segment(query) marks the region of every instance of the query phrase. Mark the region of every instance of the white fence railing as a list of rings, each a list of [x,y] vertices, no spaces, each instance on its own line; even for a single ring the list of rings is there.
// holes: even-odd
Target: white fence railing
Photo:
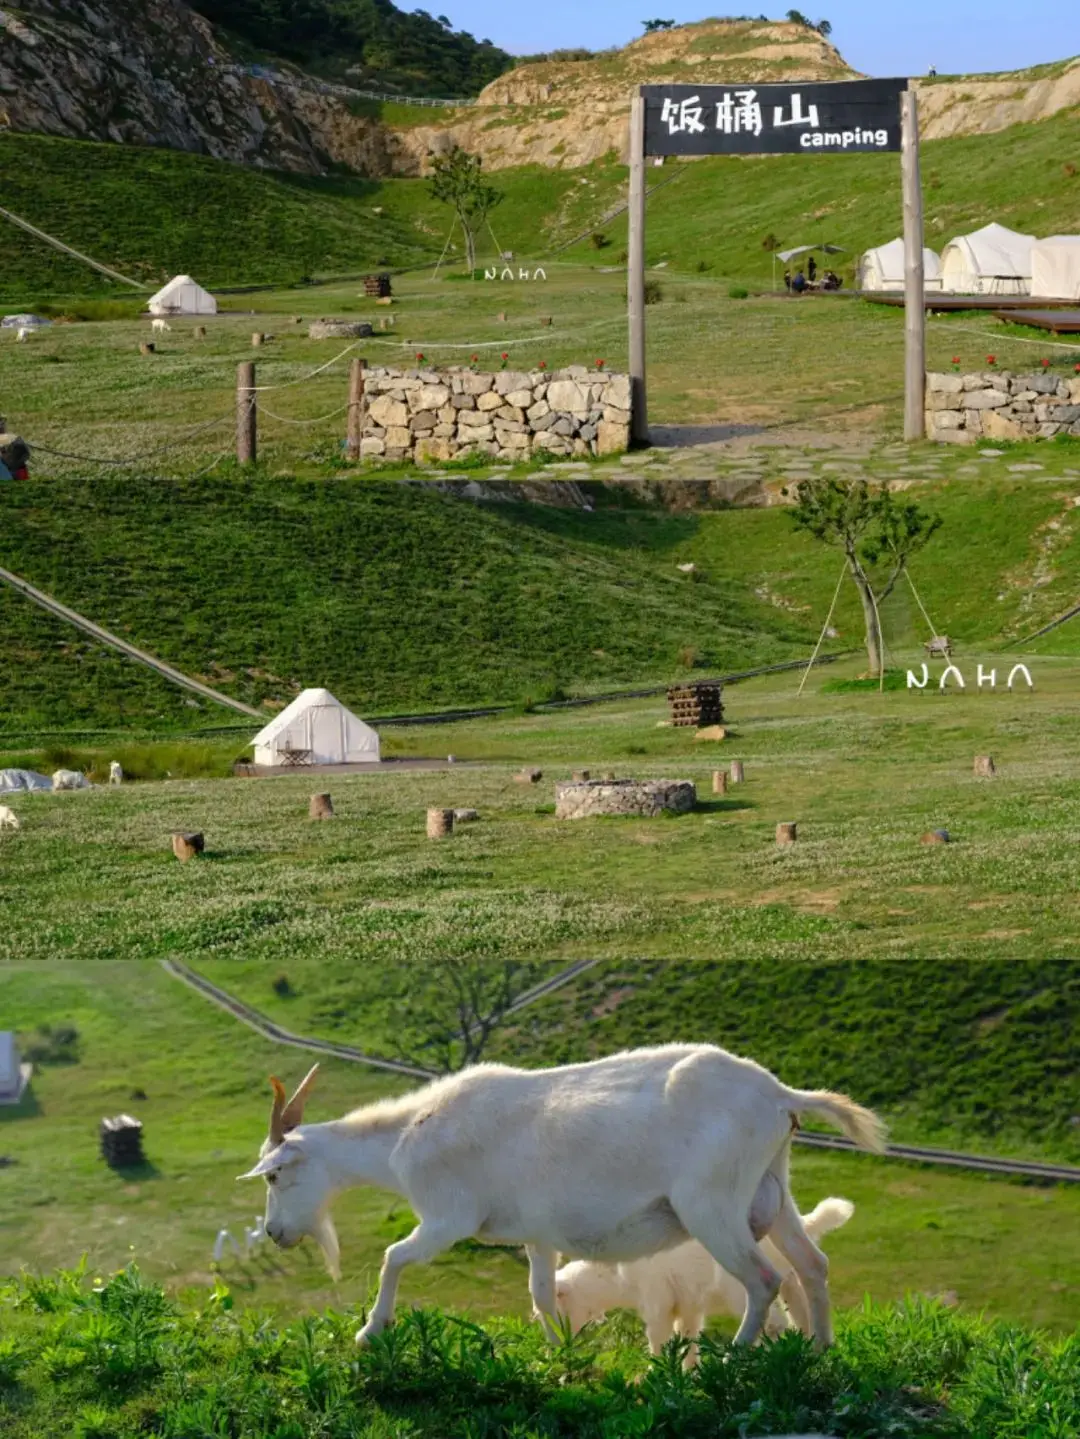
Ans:
[[[259,79],[280,86],[349,98],[354,97],[413,106],[441,108],[454,108],[475,106],[479,103],[476,98],[451,99],[428,97],[413,97],[400,94],[346,86],[308,76],[279,71],[263,65],[252,64],[247,66],[235,65],[223,67],[226,71],[243,77]]]

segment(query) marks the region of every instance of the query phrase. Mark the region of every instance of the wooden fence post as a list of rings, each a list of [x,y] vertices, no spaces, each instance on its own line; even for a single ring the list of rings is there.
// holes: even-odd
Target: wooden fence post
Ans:
[[[237,461],[241,464],[254,464],[257,459],[257,436],[255,366],[253,362],[242,362],[237,367]]]
[[[364,372],[367,362],[361,358],[355,358],[351,362],[349,376],[349,394],[347,422],[346,457],[354,461],[360,459],[363,424],[364,394]]]

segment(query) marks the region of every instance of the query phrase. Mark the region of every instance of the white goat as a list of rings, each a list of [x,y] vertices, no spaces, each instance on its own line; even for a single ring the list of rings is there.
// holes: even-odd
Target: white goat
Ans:
[[[171,332],[171,327],[165,319],[159,318],[152,319],[152,333],[157,334],[162,334],[167,332]]]
[[[712,1255],[694,1240],[673,1249],[629,1263],[609,1265],[577,1260],[560,1268],[556,1275],[556,1299],[558,1310],[575,1332],[615,1307],[633,1308],[644,1320],[650,1352],[657,1354],[676,1331],[690,1338],[700,1333],[708,1316],[720,1313],[742,1315],[747,1297],[743,1286],[713,1260]],[[761,1238],[762,1249],[781,1276],[780,1298],[786,1307],[772,1303],[764,1331],[774,1337],[791,1326],[792,1318],[800,1328],[807,1322],[805,1299],[792,1267],[768,1237]],[[801,1220],[808,1235],[816,1244],[827,1233],[847,1223],[855,1208],[847,1199],[827,1198]],[[687,1368],[696,1363],[696,1345],[687,1354]]]
[[[24,327],[18,327],[16,335],[16,343],[23,343],[27,342],[31,334],[30,328]]]
[[[52,787],[54,791],[67,791],[88,788],[88,782],[81,772],[65,769],[58,769],[52,776]]]
[[[109,777],[108,781],[109,785],[118,785],[122,784],[124,778],[124,774],[120,763],[116,761],[111,761],[109,768]]]
[[[337,1191],[366,1182],[404,1195],[420,1220],[413,1232],[385,1252],[376,1304],[356,1340],[364,1344],[391,1323],[401,1271],[407,1264],[428,1261],[465,1238],[525,1246],[530,1268],[530,1294],[546,1334],[557,1343],[555,1273],[558,1255],[615,1262],[634,1260],[695,1238],[747,1291],[746,1309],[735,1340],[748,1344],[757,1338],[782,1281],[755,1241],[750,1219],[760,1188],[775,1216],[768,1232],[793,1267],[809,1299],[815,1342],[822,1347],[833,1340],[825,1256],[807,1235],[789,1190],[789,1146],[800,1115],[810,1113],[836,1125],[864,1149],[883,1149],[883,1126],[876,1116],[841,1094],[790,1089],[762,1067],[709,1045],[672,1045],[631,1051],[593,1062],[531,1072],[493,1064],[477,1065],[401,1097],[367,1106],[331,1123],[302,1125],[304,1103],[318,1066],[311,1069],[289,1103],[276,1077],[269,1133],[256,1166],[244,1178],[264,1177],[267,1183],[266,1233],[283,1249],[313,1235],[336,1278],[340,1248],[328,1207]]]
[[[5,805],[0,805],[0,829],[8,829],[17,831],[21,828],[21,824],[17,814],[9,807]]]

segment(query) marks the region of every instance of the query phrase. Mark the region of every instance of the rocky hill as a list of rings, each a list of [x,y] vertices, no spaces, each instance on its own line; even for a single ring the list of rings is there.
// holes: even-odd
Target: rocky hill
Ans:
[[[181,0],[150,0],[133,7],[116,0],[23,0],[19,10],[0,10],[0,129],[186,150],[245,165],[316,174],[344,168],[370,177],[423,174],[430,154],[458,143],[482,155],[489,170],[532,164],[574,169],[626,148],[628,101],[634,86],[647,81],[742,82],[841,80],[855,74],[832,45],[814,30],[787,22],[709,20],[643,36],[624,49],[582,59],[519,65],[488,84],[476,102],[449,110],[388,105],[335,91],[290,63],[277,62],[272,69],[238,58],[237,46]],[[1014,74],[923,82],[923,132],[930,138],[996,130],[1080,104],[1080,60]]]

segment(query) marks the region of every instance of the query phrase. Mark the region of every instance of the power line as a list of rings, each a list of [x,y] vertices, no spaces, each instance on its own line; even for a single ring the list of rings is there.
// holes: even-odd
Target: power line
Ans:
[[[134,280],[104,265],[52,236],[1,206],[0,214],[17,226],[55,248],[89,265],[96,270],[110,278],[133,287],[138,290],[145,291],[150,287],[145,284]]]

